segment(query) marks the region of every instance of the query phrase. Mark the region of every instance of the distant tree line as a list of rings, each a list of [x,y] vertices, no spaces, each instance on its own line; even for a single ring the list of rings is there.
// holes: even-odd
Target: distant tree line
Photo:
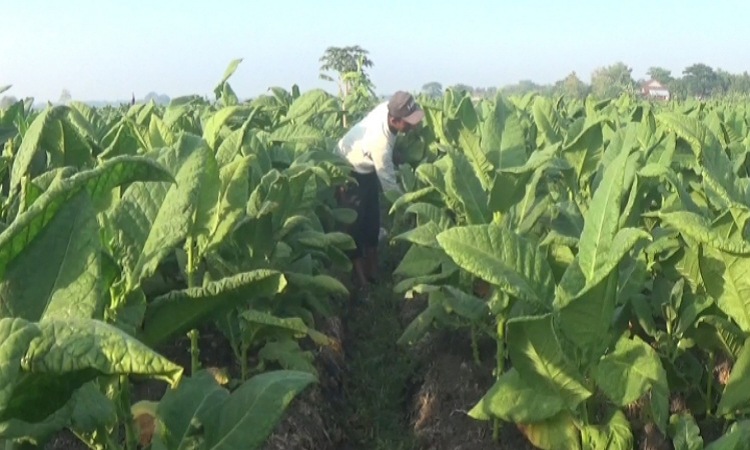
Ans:
[[[632,69],[622,62],[618,62],[612,65],[598,68],[591,74],[589,83],[584,82],[575,71],[552,84],[538,84],[530,80],[522,80],[517,83],[498,88],[490,87],[474,87],[464,84],[446,86],[452,89],[464,91],[475,97],[493,97],[499,91],[505,95],[523,95],[530,92],[536,92],[547,95],[562,95],[575,98],[583,98],[589,95],[599,98],[615,97],[625,93],[637,94],[641,92],[641,86],[651,80],[656,80],[669,90],[671,98],[682,100],[689,98],[706,98],[726,96],[741,96],[750,95],[750,74],[746,71],[741,74],[733,74],[719,68],[715,69],[703,63],[697,63],[683,69],[681,77],[674,77],[670,70],[658,66],[650,67],[647,72],[648,79],[633,79]],[[434,81],[424,84],[421,91],[428,96],[441,96],[444,90],[440,83]]]

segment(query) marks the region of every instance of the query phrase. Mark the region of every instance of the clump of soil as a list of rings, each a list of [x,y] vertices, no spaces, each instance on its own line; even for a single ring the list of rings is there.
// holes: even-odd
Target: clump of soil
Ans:
[[[485,355],[478,366],[473,360],[470,340],[465,333],[450,330],[427,337],[428,343],[421,348],[422,356],[428,363],[419,389],[411,400],[410,424],[419,441],[419,448],[425,450],[483,450],[512,449],[517,450],[534,449],[514,424],[502,423],[498,442],[494,441],[492,435],[492,423],[488,421],[479,421],[468,416],[468,412],[482,397],[494,382],[492,371],[495,363],[493,358]]]
[[[342,428],[336,411],[342,407],[343,399],[342,392],[345,367],[345,358],[343,350],[344,336],[342,323],[340,317],[331,317],[325,321],[321,331],[334,340],[333,346],[321,348],[314,363],[319,374],[319,383],[310,387],[296,398],[288,407],[282,419],[266,442],[263,450],[334,450],[340,448],[346,440],[345,432]]]

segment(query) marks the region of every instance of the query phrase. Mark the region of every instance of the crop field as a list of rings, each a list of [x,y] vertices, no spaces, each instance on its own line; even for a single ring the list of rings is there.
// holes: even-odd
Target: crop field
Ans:
[[[382,243],[382,277],[367,301],[351,294],[349,250],[355,245],[345,230],[357,215],[336,203],[336,190],[350,178],[347,162],[333,152],[337,140],[379,100],[373,97],[350,102],[324,91],[275,88],[253,100],[239,101],[229,83],[235,63],[215,88],[215,98],[179,97],[162,107],[153,103],[93,108],[77,102],[35,110],[22,100],[0,111],[0,440],[6,449],[451,449],[750,449],[750,100],[650,102],[628,94],[608,100],[554,98],[535,94],[477,100],[448,88],[440,97],[417,96],[427,115],[420,129],[398,138],[395,154],[404,195],[382,202],[388,235]]]

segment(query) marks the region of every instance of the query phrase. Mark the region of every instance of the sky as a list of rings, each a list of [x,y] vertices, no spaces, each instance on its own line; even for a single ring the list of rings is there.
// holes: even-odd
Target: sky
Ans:
[[[192,94],[211,96],[231,59],[244,59],[229,82],[240,98],[255,97],[276,86],[289,90],[296,83],[302,91],[319,87],[335,93],[336,84],[319,79],[320,58],[329,46],[359,45],[368,51],[374,65],[367,70],[378,94],[385,95],[400,89],[416,92],[427,82],[437,81],[445,87],[458,83],[484,87],[499,87],[528,79],[542,85],[556,82],[574,71],[587,84],[594,70],[622,61],[632,68],[633,79],[646,78],[649,66],[665,67],[678,77],[689,64],[702,63],[734,73],[750,72],[750,32],[747,26],[750,2],[736,0],[620,0],[543,1],[539,0],[379,1],[331,0],[301,1],[281,0],[118,0],[0,0],[0,86],[13,85],[4,95],[56,102],[64,88],[78,101],[142,98],[151,91],[173,97]]]

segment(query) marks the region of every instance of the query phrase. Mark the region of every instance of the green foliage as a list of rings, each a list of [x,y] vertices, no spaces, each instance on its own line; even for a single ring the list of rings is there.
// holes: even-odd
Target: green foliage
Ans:
[[[533,94],[507,102],[502,96],[466,104],[467,95],[447,89],[441,110],[427,112],[434,133],[424,137],[433,154],[414,169],[415,180],[405,195],[395,201],[391,212],[414,217],[415,227],[396,236],[410,246],[394,274],[403,279],[395,288],[411,295],[427,294],[428,306],[405,330],[399,343],[415,343],[435,327],[481,330],[497,344],[495,382],[468,414],[477,419],[517,422],[530,442],[540,448],[632,448],[636,433],[624,412],[636,404],[660,433],[671,438],[677,448],[703,448],[703,425],[718,420],[735,430],[706,446],[730,445],[743,434],[743,419],[750,410],[746,392],[747,310],[744,278],[750,240],[746,235],[748,183],[744,157],[732,151],[731,142],[744,139],[722,115],[726,104],[685,111],[686,105],[650,105],[626,95],[596,104],[588,98],[583,105]],[[719,356],[734,362],[724,388],[714,380],[714,363]],[[675,396],[687,399],[693,415],[670,415],[669,404]],[[468,314],[450,304],[466,297],[476,299],[478,314]],[[615,74],[611,69],[605,84],[629,86],[633,81]],[[457,178],[463,179],[461,188],[453,187]]]
[[[0,414],[0,438],[10,443],[29,442],[40,445],[62,428],[68,427],[93,448],[135,448],[135,430],[130,414],[130,376],[149,377],[177,386],[184,370],[150,349],[193,329],[211,324],[227,334],[243,369],[231,387],[203,386],[213,401],[205,404],[200,445],[209,448],[260,447],[293,398],[318,378],[304,339],[317,348],[332,342],[315,328],[317,317],[330,313],[332,302],[348,295],[347,289],[327,272],[336,268],[349,268],[345,251],[352,248],[353,240],[337,228],[351,221],[352,211],[335,207],[334,188],[347,180],[346,163],[330,151],[335,136],[343,132],[337,120],[342,101],[319,90],[303,94],[274,87],[270,96],[242,105],[227,82],[239,65],[240,59],[231,62],[215,91],[217,101],[212,104],[191,96],[174,99],[165,107],[153,103],[103,110],[73,102],[31,113],[20,107],[3,112],[0,124],[10,137],[4,155],[0,242],[0,330],[4,330]],[[162,438],[186,431],[194,423],[166,420],[170,429],[159,428]],[[173,390],[163,399],[168,406]]]

